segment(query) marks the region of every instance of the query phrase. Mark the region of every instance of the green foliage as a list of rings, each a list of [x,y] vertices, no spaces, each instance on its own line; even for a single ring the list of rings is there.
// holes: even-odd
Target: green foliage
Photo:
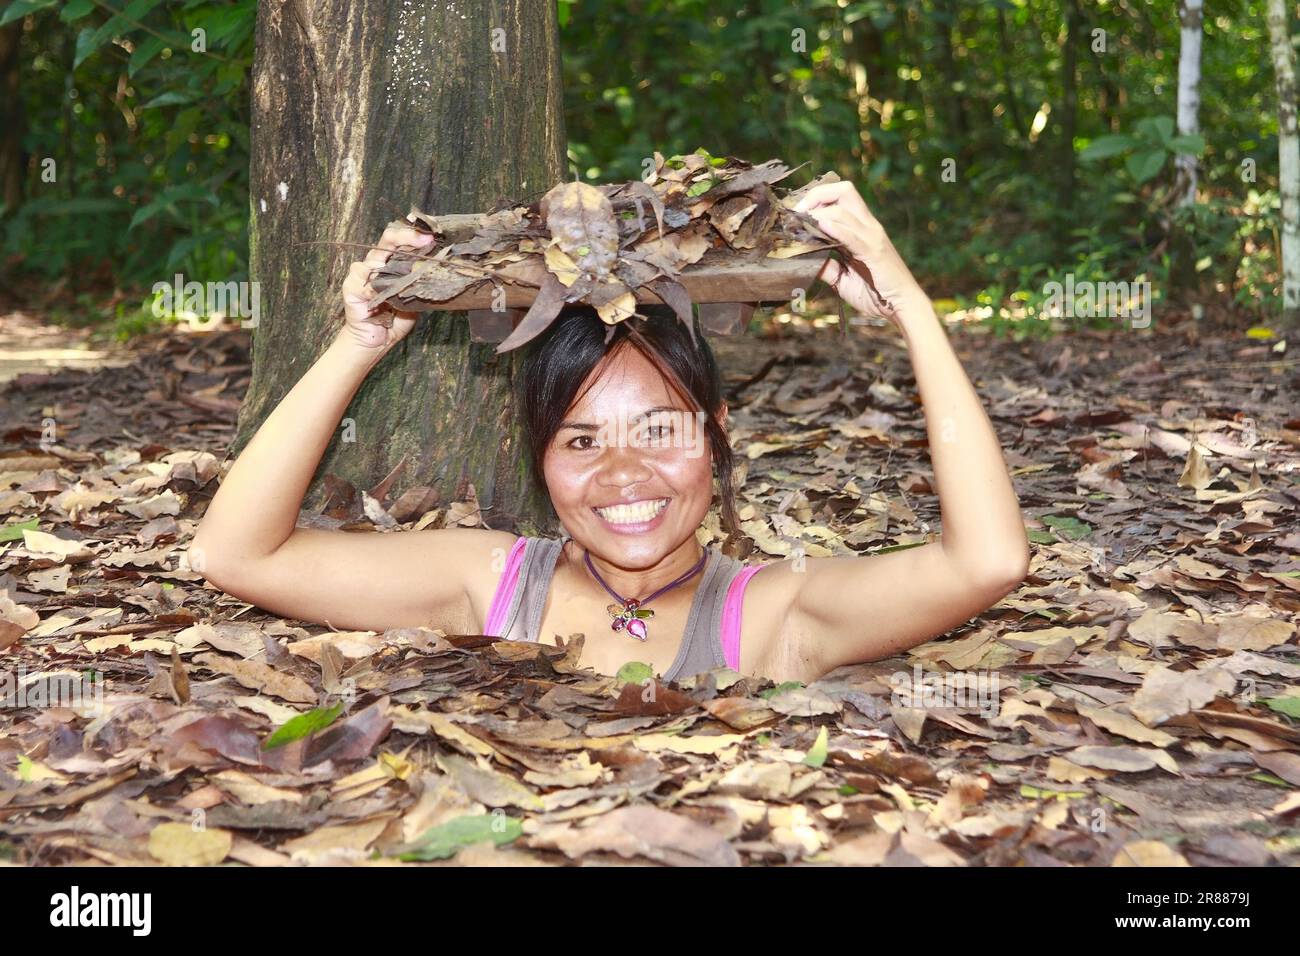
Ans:
[[[1188,279],[1175,265],[1174,238],[1198,285],[1265,315],[1278,299],[1277,119],[1272,70],[1260,63],[1267,46],[1264,0],[1229,0],[1204,17],[1201,136],[1178,137],[1175,127],[1179,25],[1175,7],[1150,1],[1078,5],[1073,75],[1066,73],[1064,0],[1001,0],[980,4],[945,0],[644,0],[615,4],[556,0],[564,67],[565,121],[572,172],[593,181],[640,178],[656,151],[667,157],[705,146],[714,154],[805,163],[788,185],[830,169],[856,182],[929,292],[984,315],[996,334],[1025,337],[1058,328],[1037,318],[1045,284],[1067,273],[1094,281],[1150,280],[1160,300]],[[179,271],[197,281],[246,279],[248,239],[249,86],[256,0],[0,0],[0,23],[20,24],[26,177],[23,203],[0,216],[0,251],[29,275],[71,276],[99,285],[150,285]],[[1175,154],[1186,151],[1200,157],[1199,202],[1185,209],[1170,202]]]
[[[270,735],[262,744],[262,750],[269,750],[303,738],[324,729],[332,724],[343,711],[343,704],[340,703],[328,708],[317,708],[290,719]]]
[[[809,163],[790,183],[830,168],[856,183],[930,293],[987,314],[995,332],[1019,337],[1051,333],[1035,315],[1045,283],[1068,272],[1091,281],[1151,281],[1158,301],[1174,288],[1167,240],[1174,229],[1188,234],[1201,281],[1255,309],[1278,296],[1271,209],[1248,198],[1276,184],[1276,104],[1271,70],[1259,63],[1267,47],[1263,0],[1237,0],[1205,15],[1200,136],[1178,137],[1175,128],[1179,26],[1175,7],[1150,2],[1080,5],[1083,19],[1075,38],[1076,78],[1068,85],[1063,69],[1064,5],[1058,0],[1002,0],[987,4],[890,0],[751,0],[721,7],[698,0],[644,0],[634,4],[574,4],[563,35],[567,129],[572,170],[592,180],[632,178],[656,149],[665,156],[706,145],[713,153]],[[1200,209],[1168,213],[1175,152],[1200,156]],[[1077,99],[1072,141],[1065,143],[1068,91]],[[1105,50],[1093,50],[1095,30],[1105,30]],[[1248,159],[1257,168],[1257,186],[1243,172]]]
[[[1198,134],[1175,136],[1175,120],[1168,116],[1143,117],[1136,123],[1132,134],[1106,134],[1092,141],[1078,156],[1082,162],[1091,162],[1122,155],[1125,160],[1125,168],[1137,185],[1141,186],[1156,177],[1166,166],[1173,156],[1181,153],[1199,156],[1205,149],[1204,138]]]
[[[26,121],[22,145],[30,161],[23,205],[4,216],[3,253],[19,258],[25,271],[49,278],[70,273],[119,285],[151,284],[178,271],[198,280],[236,281],[247,277],[248,141],[248,75],[252,60],[256,0],[137,0],[42,2],[20,0],[5,5],[0,23],[25,18],[21,44]]]
[[[166,319],[154,315],[149,309],[142,307],[130,308],[124,303],[118,303],[115,308],[113,321],[106,334],[114,341],[121,343],[136,337],[160,330],[168,324]]]

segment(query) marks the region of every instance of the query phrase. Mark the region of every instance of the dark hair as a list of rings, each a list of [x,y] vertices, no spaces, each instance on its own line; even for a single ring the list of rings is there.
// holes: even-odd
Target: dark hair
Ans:
[[[690,330],[667,305],[638,305],[637,312],[647,318],[632,318],[609,327],[589,305],[566,305],[544,334],[528,346],[516,384],[516,410],[521,414],[530,453],[533,478],[544,492],[543,458],[590,372],[623,348],[635,348],[660,372],[671,390],[705,416],[705,430],[718,483],[722,521],[728,533],[738,527],[734,496],[734,458],[727,434],[719,420],[723,404],[721,380],[716,360],[697,323],[693,342]]]

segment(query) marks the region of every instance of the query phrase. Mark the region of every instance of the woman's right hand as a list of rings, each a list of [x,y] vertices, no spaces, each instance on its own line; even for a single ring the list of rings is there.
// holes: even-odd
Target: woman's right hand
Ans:
[[[399,245],[420,248],[431,244],[433,236],[410,227],[391,225],[384,233],[376,245],[364,259],[352,263],[342,287],[345,321],[342,333],[360,347],[383,354],[408,334],[415,323],[418,313],[399,310],[385,304],[370,309],[367,304],[377,294],[370,283],[375,271],[386,262]]]
[[[929,304],[929,300],[888,237],[883,226],[870,210],[854,184],[848,181],[837,181],[816,186],[803,196],[794,209],[808,214],[827,235],[843,244],[846,261],[827,260],[820,277],[834,288],[843,300],[864,316],[887,319],[901,330],[904,317],[899,313],[909,302]]]

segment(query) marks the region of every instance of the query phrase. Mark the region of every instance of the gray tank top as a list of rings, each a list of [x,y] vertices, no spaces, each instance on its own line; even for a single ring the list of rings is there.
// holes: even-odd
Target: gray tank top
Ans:
[[[722,645],[721,624],[727,591],[733,579],[746,567],[744,563],[724,555],[716,549],[707,548],[708,558],[704,566],[675,661],[660,678],[666,682],[700,673],[714,668],[727,666]],[[538,642],[551,582],[563,545],[563,539],[527,538],[517,581],[501,635],[504,639]]]

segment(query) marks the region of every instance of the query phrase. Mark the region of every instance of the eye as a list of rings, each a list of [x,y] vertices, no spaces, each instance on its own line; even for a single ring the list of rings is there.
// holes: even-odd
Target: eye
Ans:
[[[577,436],[566,443],[566,447],[576,450],[589,450],[596,447],[595,440],[589,435],[582,434]]]

